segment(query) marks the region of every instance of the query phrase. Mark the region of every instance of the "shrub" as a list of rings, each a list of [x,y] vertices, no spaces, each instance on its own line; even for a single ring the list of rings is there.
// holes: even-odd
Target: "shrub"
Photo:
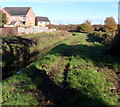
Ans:
[[[89,39],[93,40],[91,41],[96,41],[102,43],[102,44],[110,46],[111,45],[113,40],[115,36],[115,34],[106,32],[107,33],[99,32],[95,32],[88,34]]]
[[[110,33],[106,33],[102,35],[103,40],[102,43],[105,44],[110,45],[113,40],[115,36],[114,34]]]
[[[81,32],[83,32],[88,33],[93,32],[94,29],[93,28],[90,22],[87,21],[81,25],[80,33]]]

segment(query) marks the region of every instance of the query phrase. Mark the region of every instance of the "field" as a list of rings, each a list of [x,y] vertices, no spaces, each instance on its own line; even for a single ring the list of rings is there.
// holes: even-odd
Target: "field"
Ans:
[[[2,83],[2,97],[3,97],[1,101],[2,105],[73,105],[77,106],[84,105],[94,105],[98,106],[99,105],[108,106],[115,105],[119,105],[119,97],[117,93],[118,83],[118,78],[116,74],[120,69],[120,61],[106,53],[106,47],[102,44],[95,40],[92,35],[88,35],[84,33],[73,33],[73,36],[69,36],[65,38],[59,39],[55,39],[51,38],[50,41],[42,44],[37,45],[36,50],[42,50],[49,45],[52,46],[41,56],[37,55],[37,60],[32,63],[23,70],[6,79]],[[40,43],[44,42],[44,34],[42,42]],[[36,34],[36,38],[40,37]],[[32,36],[28,37],[32,39]],[[37,42],[38,43],[41,41]]]

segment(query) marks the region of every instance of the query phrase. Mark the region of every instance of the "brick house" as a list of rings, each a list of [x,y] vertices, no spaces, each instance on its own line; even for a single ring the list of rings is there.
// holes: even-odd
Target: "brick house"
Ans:
[[[40,26],[45,27],[47,25],[51,24],[50,19],[49,21],[48,17],[46,17],[36,16],[35,19],[35,24],[36,26]]]
[[[35,15],[31,7],[6,7],[2,9],[5,14],[6,12],[7,20],[8,21],[6,26],[22,26],[20,25],[25,26],[34,26],[35,24]]]

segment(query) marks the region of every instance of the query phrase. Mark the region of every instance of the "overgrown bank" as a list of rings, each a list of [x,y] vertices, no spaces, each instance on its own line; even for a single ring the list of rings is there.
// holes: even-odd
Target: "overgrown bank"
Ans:
[[[27,35],[22,37],[20,36],[2,37],[2,66],[3,70],[2,75],[4,80],[5,77],[8,77],[16,73],[16,71],[24,67],[34,61],[39,57],[43,55],[47,52],[52,48],[61,42],[67,39],[72,36],[72,34],[67,32],[55,32],[51,33],[44,33],[31,35]]]
[[[75,33],[73,37],[70,38],[70,39],[63,42],[54,48],[49,51],[48,54],[43,57],[39,59],[21,73],[13,76],[3,82],[3,97],[2,104],[5,105],[74,105],[78,106],[83,105],[101,105],[106,106],[113,105],[117,105],[119,104],[118,100],[119,100],[117,93],[118,80],[115,71],[117,72],[119,70],[119,61],[116,59],[106,54],[105,53],[105,46],[96,41],[92,41],[90,37],[85,34],[83,34]]]

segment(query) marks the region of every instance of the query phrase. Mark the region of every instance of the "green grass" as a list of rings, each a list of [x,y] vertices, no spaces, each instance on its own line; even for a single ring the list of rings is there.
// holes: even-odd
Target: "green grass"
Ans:
[[[36,86],[32,83],[30,78],[23,73],[22,73],[18,75],[13,75],[15,76],[11,77],[5,81],[3,82],[2,87],[2,99],[3,105],[34,105],[38,104],[37,101],[37,100],[32,92],[27,91],[30,90],[35,91],[37,90]]]
[[[34,61],[38,58],[42,56],[47,53],[50,49],[56,46],[58,42],[64,41],[64,39],[67,39],[73,35],[70,33],[64,32],[56,32],[54,33],[43,33],[32,35],[31,36],[27,35],[26,37],[15,36],[9,37],[3,37],[2,52],[3,61],[2,66],[3,68],[11,70],[12,71],[8,72],[3,69],[3,77],[6,77],[6,73],[9,76],[13,74],[15,74],[15,72],[14,68],[18,70],[23,67],[30,63]],[[25,63],[26,65],[24,65]]]
[[[63,42],[54,48],[49,51],[46,55],[41,58],[37,59],[31,66],[27,68],[21,73],[13,76],[3,81],[3,102],[2,100],[3,105],[7,105],[11,104],[20,105],[23,103],[25,105],[39,105],[40,103],[38,100],[38,96],[42,98],[42,94],[44,94],[44,99],[46,96],[46,100],[47,98],[46,94],[42,92],[41,87],[45,81],[44,80],[44,79],[49,77],[52,82],[53,86],[60,86],[59,87],[59,91],[61,86],[63,82],[67,84],[67,88],[74,91],[76,93],[74,94],[70,94],[66,101],[66,104],[71,105],[79,106],[84,105],[102,105],[107,106],[114,105],[118,105],[118,95],[111,92],[111,87],[114,87],[114,83],[107,80],[110,79],[110,80],[114,79],[109,73],[108,71],[111,70],[114,75],[114,70],[119,70],[119,64],[117,60],[106,54],[103,52],[107,49],[103,45],[96,41],[92,42],[87,41],[89,37],[85,34],[79,33],[73,33],[76,35]],[[106,62],[101,58],[105,56],[106,56],[107,62]],[[103,69],[103,70],[98,72],[96,68]],[[65,76],[64,72],[67,72],[66,79],[65,81]],[[107,67],[108,72],[105,72],[105,71]],[[100,68],[99,64],[103,64]],[[51,86],[46,86],[46,88],[50,87]],[[58,90],[54,90],[54,87],[53,88],[54,92]],[[28,90],[33,90],[31,91],[26,91]],[[111,67],[107,66],[110,65]],[[50,95],[53,96],[55,95]]]
[[[54,65],[60,56],[51,54],[52,52],[51,50],[49,53],[42,58],[37,60],[36,62],[32,64],[33,65],[23,71],[24,72],[18,75],[15,75],[4,81],[3,82],[3,101],[1,102],[6,102],[2,104],[8,104],[9,106],[10,102],[9,102],[14,96],[17,100],[16,96],[16,92],[17,91],[17,93],[21,95],[23,94],[20,94],[22,90],[23,92],[27,89],[30,89],[30,87],[29,86],[31,83],[31,87],[35,88],[34,87],[37,85],[38,87],[40,84],[41,79],[36,77],[34,81],[36,82],[34,83],[32,83],[31,79],[28,77],[34,75],[34,67],[36,67],[38,69],[43,70],[47,70],[42,68],[43,65],[47,65],[47,69],[50,70],[50,66]],[[9,84],[17,84],[18,82],[18,85],[21,81],[26,83],[25,84],[26,87],[20,86],[24,88],[23,89],[19,89],[21,88],[17,89],[15,92],[15,90],[12,92],[10,92],[10,90],[15,88],[17,87],[12,85],[12,86]],[[32,96],[31,97],[29,95],[29,97],[23,95],[23,96],[24,97],[19,101],[23,101],[22,99],[26,99],[25,102],[28,102],[28,98],[29,99],[33,98],[33,99],[34,102],[36,98],[34,98]],[[67,44],[72,43],[70,42],[77,38],[78,37],[73,37],[63,43],[69,43]],[[26,104],[30,105],[30,101],[29,103]],[[26,77],[26,73],[27,71],[27,75]],[[19,100],[19,96],[17,96],[18,98]],[[59,50],[60,49],[56,50],[59,51]],[[55,80],[58,81],[60,80]],[[35,89],[31,89],[32,90],[33,90]],[[56,83],[58,83],[57,81]],[[12,102],[11,104],[13,104]]]
[[[74,95],[76,96],[71,96],[71,97],[68,101],[69,104],[73,104],[80,105],[84,104],[85,106],[85,104],[90,105],[105,105],[109,104],[114,105],[116,104],[117,100],[115,95],[111,97],[109,97],[113,94],[109,91],[111,90],[107,90],[111,85],[110,84],[106,82],[105,78],[102,77],[105,77],[100,74],[101,73],[96,73],[93,68],[85,68],[87,69],[83,68],[85,69],[79,69],[71,71],[68,74],[68,78],[67,82],[69,83],[69,87],[78,90],[78,94]],[[81,100],[82,98],[82,102]],[[106,90],[106,93],[105,91]]]

